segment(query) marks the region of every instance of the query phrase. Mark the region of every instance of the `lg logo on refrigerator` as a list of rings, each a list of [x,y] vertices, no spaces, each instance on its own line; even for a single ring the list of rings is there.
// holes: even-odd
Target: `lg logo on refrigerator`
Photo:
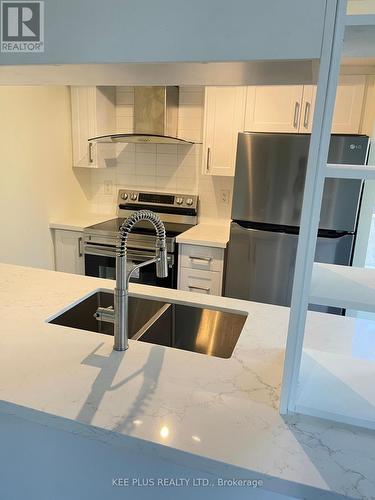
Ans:
[[[44,52],[44,1],[25,1],[21,2],[15,1],[1,1],[1,51],[15,53],[40,52]]]

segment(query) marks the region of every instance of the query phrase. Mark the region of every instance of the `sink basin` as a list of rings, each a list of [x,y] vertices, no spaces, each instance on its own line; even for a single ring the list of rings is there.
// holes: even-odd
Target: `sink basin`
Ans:
[[[97,321],[94,315],[98,307],[109,307],[114,305],[114,297],[112,292],[98,291],[91,295],[53,319],[49,321],[49,323],[100,333],[114,336],[114,328],[112,323],[101,321]],[[129,297],[128,306],[129,304],[129,337],[134,336],[141,328],[145,326],[148,322],[162,307],[165,303],[159,301],[133,297]]]
[[[135,340],[228,359],[232,354],[248,315],[206,308],[170,303],[149,299],[138,298],[129,296],[129,337]],[[95,320],[94,315],[96,308],[113,306],[113,294],[99,290],[50,321],[50,323],[106,334],[113,335],[113,324]]]
[[[146,329],[136,336],[136,340],[147,342],[223,358],[229,358],[232,354],[246,320],[246,315],[184,305],[174,304],[167,304],[162,311]]]

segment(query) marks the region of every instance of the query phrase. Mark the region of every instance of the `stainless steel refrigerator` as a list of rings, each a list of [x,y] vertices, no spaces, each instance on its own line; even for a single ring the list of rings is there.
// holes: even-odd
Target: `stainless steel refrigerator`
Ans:
[[[279,305],[290,305],[308,152],[310,134],[258,133],[239,133],[238,140],[232,210],[232,219],[226,264],[225,285],[225,296]],[[323,198],[315,259],[320,262],[350,265],[352,260],[363,181],[347,179],[326,179]],[[328,161],[332,163],[365,164],[367,159],[369,140],[367,136],[331,135]],[[341,312],[333,309],[329,312]]]

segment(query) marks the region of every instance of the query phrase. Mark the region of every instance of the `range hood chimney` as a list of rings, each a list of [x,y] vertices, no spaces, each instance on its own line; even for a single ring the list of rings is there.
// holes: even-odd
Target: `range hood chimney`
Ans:
[[[91,138],[90,137],[89,142],[105,143],[143,143],[166,144],[193,144],[193,142],[177,138],[178,123],[179,88],[176,86],[143,86],[141,87],[134,87],[134,116],[133,127],[134,133],[120,134],[113,134]]]

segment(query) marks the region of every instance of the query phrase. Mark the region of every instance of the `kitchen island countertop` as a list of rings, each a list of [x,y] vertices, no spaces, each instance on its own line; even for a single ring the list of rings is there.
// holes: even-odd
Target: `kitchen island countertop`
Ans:
[[[175,302],[216,307],[249,314],[231,359],[222,359],[130,340],[129,350],[122,353],[112,351],[113,339],[109,336],[49,324],[46,319],[99,288],[112,289],[115,285],[112,281],[57,272],[0,264],[0,306],[2,321],[0,337],[0,412],[41,421],[45,425],[58,427],[63,422],[66,429],[81,433],[83,428],[94,429],[91,439],[112,441],[127,437],[138,438],[138,448],[152,446],[158,456],[178,461],[199,457],[202,469],[216,473],[220,463],[264,479],[264,488],[293,496],[309,498],[333,498],[336,494],[358,498],[373,498],[375,491],[375,436],[373,432],[317,419],[296,416],[284,418],[279,415],[278,406],[289,310],[282,307],[132,284],[129,291],[135,295]],[[324,336],[332,328],[354,328],[353,324],[345,318],[309,313],[311,325]]]

